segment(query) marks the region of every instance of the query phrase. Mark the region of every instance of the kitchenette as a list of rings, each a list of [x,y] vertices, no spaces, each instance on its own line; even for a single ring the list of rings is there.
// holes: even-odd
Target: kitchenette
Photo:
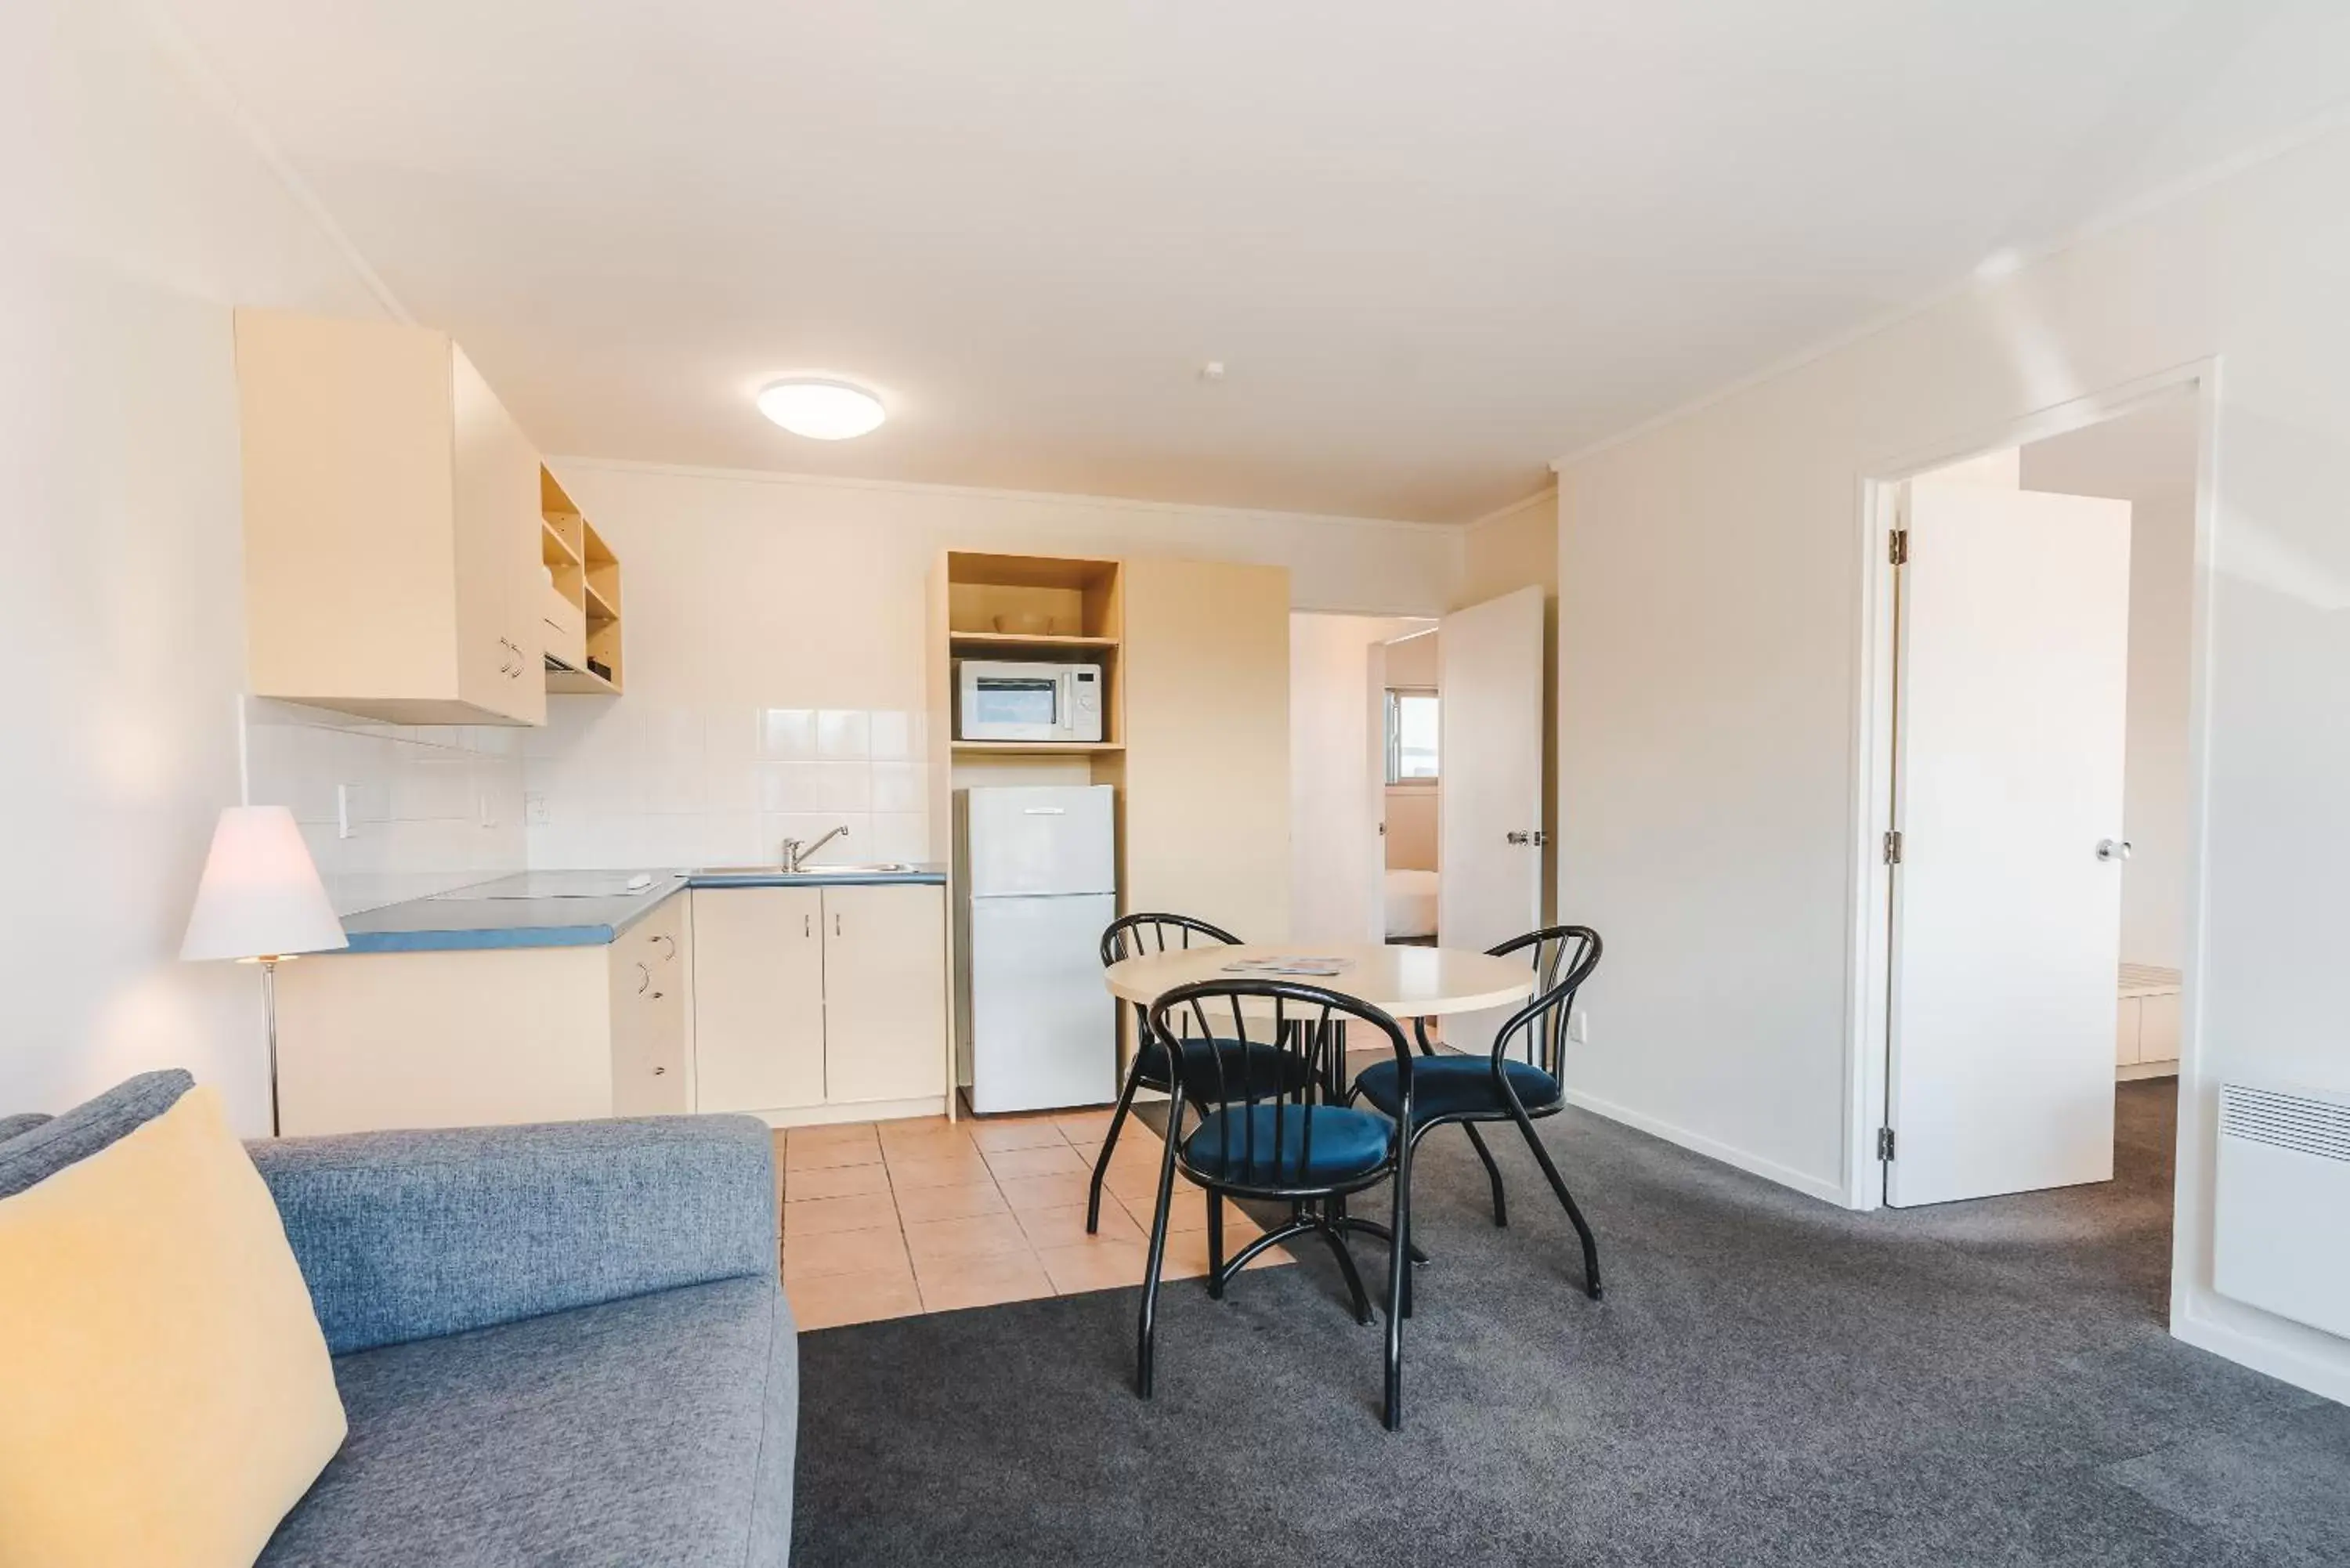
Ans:
[[[285,963],[276,976],[278,1101],[288,1135],[717,1111],[754,1114],[778,1127],[1072,1108],[1114,1099],[1130,1043],[1099,976],[1101,929],[1128,909],[1178,909],[1257,937],[1287,934],[1289,572],[1278,565],[1126,555],[1131,538],[1095,530],[1096,554],[1010,554],[967,547],[972,533],[1035,533],[1005,523],[879,522],[850,548],[766,507],[789,503],[792,488],[730,486],[691,504],[634,505],[639,474],[544,460],[459,346],[431,329],[240,311],[237,325],[244,491],[250,799],[288,807],[326,877],[350,947]],[[807,580],[822,561],[823,592],[777,592]]]

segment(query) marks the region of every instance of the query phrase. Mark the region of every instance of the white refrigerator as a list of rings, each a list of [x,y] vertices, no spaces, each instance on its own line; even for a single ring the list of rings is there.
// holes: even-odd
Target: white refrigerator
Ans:
[[[1117,1012],[1102,979],[1098,942],[1117,912],[1113,789],[1109,786],[974,787],[955,794],[961,1046],[971,1075],[971,1104],[981,1114],[1105,1104],[1117,1095]]]

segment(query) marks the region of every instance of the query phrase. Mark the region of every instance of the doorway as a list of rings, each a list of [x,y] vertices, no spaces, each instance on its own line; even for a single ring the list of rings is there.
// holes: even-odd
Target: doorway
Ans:
[[[1544,590],[1528,587],[1430,619],[1298,612],[1292,617],[1292,938],[1298,942],[1389,942],[1485,948],[1537,928],[1544,907],[1547,669]]]
[[[1378,864],[1381,890],[1380,938],[1389,943],[1435,945],[1438,936],[1441,862],[1443,696],[1440,631],[1433,625],[1387,641],[1373,651],[1368,689],[1379,732],[1375,779],[1381,821]]]
[[[1386,939],[1387,725],[1384,667],[1388,644],[1433,633],[1434,618],[1297,611],[1291,619],[1291,938],[1299,942],[1345,944],[1382,941]]]
[[[2189,1036],[2195,874],[2193,680],[2208,428],[2204,382],[2184,376],[2134,397],[2086,401],[2019,429],[2006,445],[1873,485],[1880,626],[1873,639],[1877,723],[1864,723],[1863,784],[1875,808],[1856,1000],[1863,1012],[1859,1108],[1871,1116],[1884,1204],[1908,1207],[2113,1179],[2117,1119],[2142,1128],[2151,1099],[2172,1095]]]

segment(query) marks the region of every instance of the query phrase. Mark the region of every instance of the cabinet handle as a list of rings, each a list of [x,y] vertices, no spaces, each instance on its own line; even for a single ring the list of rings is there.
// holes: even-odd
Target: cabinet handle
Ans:
[[[669,944],[667,951],[664,955],[664,961],[673,961],[676,956],[676,945],[673,939],[665,933],[656,933],[650,940],[654,942]]]
[[[804,939],[812,939],[813,934],[812,920],[812,916],[804,914]]]
[[[837,938],[842,935],[841,915],[836,911],[835,918],[835,934]]]
[[[643,995],[650,989],[650,971],[645,964],[639,962],[635,965],[639,971],[639,984],[637,990],[637,994]]]
[[[666,1072],[666,1065],[656,1065],[653,1069],[654,1075],[664,1075]]]

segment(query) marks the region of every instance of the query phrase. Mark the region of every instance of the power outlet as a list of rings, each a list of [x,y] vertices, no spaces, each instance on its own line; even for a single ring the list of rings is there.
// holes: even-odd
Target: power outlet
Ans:
[[[357,831],[353,819],[351,797],[355,786],[338,783],[336,791],[337,825],[338,838],[348,839],[356,836]]]
[[[1587,1044],[1589,1041],[1589,1023],[1587,1011],[1580,1006],[1571,1009],[1567,1029],[1568,1037],[1576,1044]]]
[[[480,826],[484,829],[494,828],[498,826],[498,817],[493,795],[488,791],[477,793],[478,818]]]
[[[524,812],[525,826],[546,826],[550,821],[550,814],[546,797],[543,792],[526,792],[524,795]]]

